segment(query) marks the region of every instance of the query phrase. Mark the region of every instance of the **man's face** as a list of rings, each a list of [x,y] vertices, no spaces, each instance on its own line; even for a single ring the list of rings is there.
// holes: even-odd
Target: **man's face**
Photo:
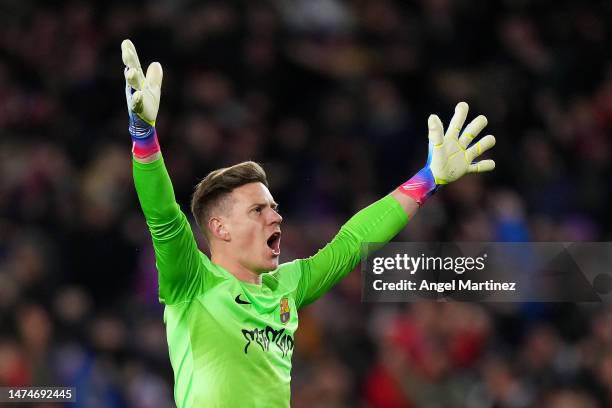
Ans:
[[[262,273],[276,269],[279,262],[281,233],[280,228],[282,218],[277,211],[277,205],[267,187],[263,183],[253,182],[234,189],[229,198],[229,208],[224,223],[230,238],[229,243],[240,264],[257,273]]]

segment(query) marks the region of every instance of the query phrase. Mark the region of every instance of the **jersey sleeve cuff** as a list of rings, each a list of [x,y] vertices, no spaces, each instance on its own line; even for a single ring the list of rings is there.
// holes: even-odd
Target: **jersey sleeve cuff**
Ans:
[[[148,171],[154,170],[164,165],[163,155],[162,157],[160,154],[159,158],[149,163],[143,163],[135,160],[135,159],[132,155],[132,159],[133,167],[138,169],[141,170],[150,170]]]

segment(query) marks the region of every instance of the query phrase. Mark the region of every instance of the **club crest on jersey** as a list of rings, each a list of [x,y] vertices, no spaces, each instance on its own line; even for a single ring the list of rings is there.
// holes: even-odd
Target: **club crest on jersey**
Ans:
[[[290,317],[290,309],[289,305],[288,298],[285,297],[280,300],[280,319],[281,323],[285,324],[289,321]]]

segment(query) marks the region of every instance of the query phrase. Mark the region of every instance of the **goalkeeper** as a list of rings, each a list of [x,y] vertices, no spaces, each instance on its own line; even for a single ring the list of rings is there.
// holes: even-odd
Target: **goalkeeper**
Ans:
[[[459,102],[445,135],[440,119],[434,115],[429,116],[429,156],[423,169],[388,195],[355,214],[340,230],[332,241],[310,258],[279,264],[282,219],[270,191],[264,170],[255,162],[245,162],[211,172],[196,186],[190,208],[210,247],[211,258],[199,251],[187,218],[178,206],[160,149],[155,128],[163,73],[160,64],[155,62],[143,73],[133,44],[127,39],[122,44],[130,132],[133,143],[133,173],[136,190],[153,242],[159,278],[159,300],[165,305],[164,314],[170,358],[175,378],[174,394],[177,407],[287,407],[290,403],[291,361],[298,322],[298,310],[323,295],[359,263],[361,242],[386,242],[393,238],[433,193],[442,185],[455,181],[467,173],[491,171],[495,166],[492,160],[472,161],[495,144],[494,136],[489,135],[472,144],[473,140],[487,124],[485,116],[478,116],[460,133],[468,112],[467,103]]]

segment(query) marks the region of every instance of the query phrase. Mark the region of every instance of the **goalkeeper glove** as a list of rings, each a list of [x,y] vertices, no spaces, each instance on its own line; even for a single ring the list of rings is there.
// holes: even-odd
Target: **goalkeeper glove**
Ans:
[[[129,116],[129,130],[133,143],[132,153],[136,159],[147,159],[160,151],[155,128],[155,122],[159,107],[161,86],[163,75],[162,67],[158,62],[154,62],[149,65],[146,75],[144,75],[133,43],[129,40],[124,40],[121,45],[123,61],[125,65],[124,74],[126,82],[125,91]]]
[[[413,198],[420,206],[442,185],[447,184],[458,179],[467,173],[487,172],[495,169],[495,162],[491,160],[484,160],[474,163],[473,160],[495,145],[495,137],[489,134],[471,146],[469,145],[487,124],[486,116],[480,115],[467,125],[463,133],[460,132],[466,119],[469,107],[467,103],[461,102],[455,107],[455,113],[444,136],[443,124],[437,115],[431,115],[428,120],[429,136],[429,152],[426,166],[410,179],[398,188],[401,192]]]

